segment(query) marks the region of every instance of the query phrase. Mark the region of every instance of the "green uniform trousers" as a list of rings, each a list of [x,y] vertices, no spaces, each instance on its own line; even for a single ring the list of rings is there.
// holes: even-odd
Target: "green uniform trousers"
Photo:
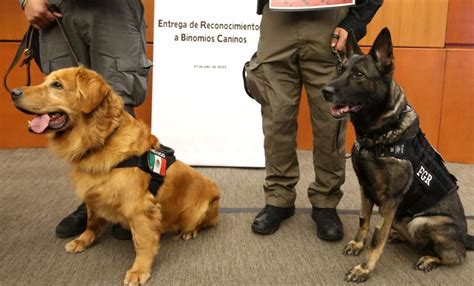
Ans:
[[[103,76],[112,87],[123,99],[127,110],[141,104],[146,97],[149,71],[152,63],[146,58],[146,26],[144,18],[144,9],[140,0],[103,0],[99,1],[91,0],[64,0],[60,2],[59,7],[63,16],[62,20],[65,31],[75,53],[82,64],[87,67],[96,71]],[[59,26],[55,24],[49,28],[40,31],[40,48],[41,68],[46,75],[55,70],[76,65]]]
[[[295,187],[299,179],[299,168],[296,150],[297,116],[303,85],[307,91],[310,110],[313,138],[313,160],[315,179],[308,188],[308,196],[313,206],[324,208],[335,208],[343,194],[340,188],[345,178],[345,153],[344,149],[346,122],[335,120],[330,113],[330,104],[324,100],[321,90],[335,75],[337,62],[331,51],[330,43],[332,34],[337,25],[343,20],[347,13],[347,8],[306,12],[271,12],[267,5],[264,9],[262,17],[259,43],[257,52],[246,67],[247,76],[246,82],[253,97],[260,103],[263,123],[266,174],[264,189],[267,204],[282,207],[292,206],[296,198]]]

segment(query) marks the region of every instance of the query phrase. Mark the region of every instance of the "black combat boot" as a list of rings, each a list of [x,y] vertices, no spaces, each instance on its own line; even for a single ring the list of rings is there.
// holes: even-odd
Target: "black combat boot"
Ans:
[[[63,238],[67,238],[71,237],[76,236],[84,232],[87,226],[87,210],[86,206],[83,202],[75,211],[60,221],[56,228],[56,233],[57,237]]]
[[[293,206],[288,208],[278,207],[270,205],[266,205],[257,215],[252,225],[252,229],[255,233],[267,235],[272,234],[277,231],[280,225],[281,221],[282,221],[294,215],[295,211],[295,207]]]
[[[112,227],[111,233],[114,238],[118,240],[131,240],[132,238],[132,234],[130,230],[124,228],[119,224],[114,224]]]
[[[318,208],[313,206],[312,211],[312,217],[316,224],[317,235],[320,239],[332,241],[339,240],[343,238],[343,227],[339,217],[335,208]]]
[[[56,229],[56,233],[57,237],[63,238],[67,238],[76,236],[82,234],[85,230],[87,226],[87,209],[85,203],[82,203],[76,210],[65,218],[57,225]],[[112,231],[111,233],[113,237],[119,240],[128,240],[132,239],[132,236],[130,230],[124,229],[120,224],[114,224],[112,227]]]

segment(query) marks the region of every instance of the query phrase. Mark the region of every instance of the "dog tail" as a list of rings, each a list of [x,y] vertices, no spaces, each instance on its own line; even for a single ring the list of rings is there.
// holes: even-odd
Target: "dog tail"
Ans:
[[[474,236],[468,234],[467,237],[466,243],[465,244],[465,248],[468,250],[474,250]]]
[[[206,212],[205,219],[202,224],[201,227],[206,228],[212,227],[217,225],[219,220],[220,200],[220,193],[219,189],[216,184],[212,181],[210,190],[212,193],[211,197],[208,203],[207,211]]]

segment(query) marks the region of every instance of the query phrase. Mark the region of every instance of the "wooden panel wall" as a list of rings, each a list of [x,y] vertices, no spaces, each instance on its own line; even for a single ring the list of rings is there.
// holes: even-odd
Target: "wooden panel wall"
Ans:
[[[420,125],[422,129],[426,134],[431,143],[436,147],[438,146],[439,129],[441,117],[444,73],[444,69],[446,54],[445,49],[431,49],[423,48],[415,49],[397,48],[394,50],[395,62],[395,79],[402,87],[410,103],[417,112],[420,118]]]
[[[0,12],[0,40],[20,40],[22,37],[28,25],[26,18],[22,10],[20,9],[18,1],[2,1],[2,8]]]
[[[10,100],[10,96],[2,87],[0,90],[0,133],[3,134],[0,138],[0,148],[44,147],[47,143],[45,136],[32,134],[27,131],[27,121],[31,120],[31,116],[23,114],[14,107]],[[17,1],[9,1],[5,3],[6,9],[1,12],[0,23],[1,27],[9,27],[0,29],[0,54],[3,56],[0,60],[0,73],[2,77],[10,64],[17,49],[20,40],[28,25],[22,10],[19,7]],[[143,105],[137,108],[136,112],[138,118],[144,120],[148,125],[151,121],[151,109],[152,95],[151,74],[150,77],[148,95]],[[23,68],[16,68],[9,77],[9,84],[10,88],[18,87],[25,84],[25,76]],[[146,0],[142,2],[147,6],[145,16],[149,27],[153,27],[153,0]],[[32,84],[37,84],[41,82],[44,77],[34,63],[32,66]],[[153,44],[148,44],[147,49],[148,56],[152,59]],[[148,37],[152,33],[149,28],[147,32]]]
[[[441,122],[439,145],[439,150],[443,157],[447,160],[466,163],[474,163],[474,80],[474,49],[448,49],[447,53],[446,70],[443,99],[442,103],[443,107]]]
[[[149,43],[153,43],[154,27],[153,23],[154,9],[154,0],[142,0],[145,10],[145,20],[147,24],[147,40]]]
[[[446,160],[451,161],[474,163],[474,149],[472,106],[473,87],[470,80],[473,76],[474,42],[474,0],[385,0],[383,5],[369,26],[367,36],[361,41],[361,45],[370,46],[381,28],[386,26],[390,28],[395,46],[396,67],[395,78],[404,89],[410,101],[420,115],[423,129],[432,143],[442,152]],[[29,134],[26,130],[26,123],[28,116],[22,114],[13,108],[8,94],[1,88],[0,93],[0,132],[4,135],[0,136],[0,148],[33,147],[45,146],[46,142],[45,137]],[[18,6],[17,1],[4,1],[0,16],[0,52],[3,56],[0,60],[0,72],[2,76],[27,26],[23,12]],[[312,138],[307,100],[302,98],[299,118],[298,147],[305,149],[312,149]],[[148,27],[147,35],[149,56],[152,57],[153,37],[153,22],[154,0],[142,0],[145,7],[145,16]],[[145,103],[137,109],[137,116],[149,124],[151,119],[151,80],[150,91]],[[11,86],[23,85],[24,74],[14,74],[11,78]],[[354,136],[353,130],[349,126],[346,150],[350,150]],[[38,70],[33,69],[34,82],[40,82],[42,77]]]
[[[446,39],[446,44],[467,44],[474,45],[474,0],[451,0],[449,3],[449,9],[447,26]]]
[[[391,30],[394,46],[413,47],[444,47],[447,17],[449,0],[384,0],[384,3],[372,20],[370,27],[365,38],[361,40],[360,45],[371,45],[381,28],[387,27]]]
[[[399,85],[403,88],[410,103],[419,114],[421,122],[421,126],[431,143],[436,147],[438,146],[439,131],[441,116],[444,74],[444,69],[446,54],[445,49],[420,49],[394,48],[395,66],[395,79]],[[312,139],[309,112],[306,99],[303,99],[300,105],[298,138],[298,147],[304,149],[312,149]],[[349,126],[346,141],[346,149],[349,153],[355,138],[353,128]],[[363,47],[363,51],[367,53],[369,49]]]
[[[442,106],[443,106],[442,112],[439,141],[439,150],[446,160],[464,163],[474,163],[474,116],[472,111],[474,108],[474,82],[472,81],[474,74],[474,0],[451,0],[449,4],[449,9],[446,40],[446,46],[447,54]]]
[[[1,17],[0,18],[0,41],[11,40],[20,40],[22,37],[28,24],[25,16],[22,10],[20,9],[18,1],[14,0],[7,1],[2,1],[2,9],[0,13]],[[145,20],[148,26],[147,33],[147,41],[152,44],[153,40],[153,26],[154,4],[154,0],[142,0],[145,10]]]
[[[474,163],[474,119],[472,114],[474,87],[472,80],[474,73],[474,0],[385,0],[382,7],[369,25],[367,36],[359,43],[367,47],[363,49],[366,53],[382,27],[389,27],[394,45],[395,65],[395,79],[403,87],[410,102],[420,116],[422,128],[433,145],[440,150],[446,160],[455,162]],[[304,149],[312,149],[312,138],[308,107],[306,100],[301,100],[299,119],[298,147]],[[354,141],[354,130],[349,124],[346,141],[346,150],[349,152]]]
[[[13,105],[10,99],[10,95],[2,87],[0,93],[0,135],[0,148],[7,148],[30,147],[41,147],[46,146],[46,138],[43,136],[34,135],[28,131],[28,120],[31,120],[32,116],[26,115],[17,110]],[[0,43],[0,53],[4,59],[8,59],[8,61],[0,60],[0,69],[2,72],[2,81],[3,79],[3,73],[7,68],[17,49],[18,43],[14,42],[9,43]],[[25,76],[24,69],[18,70],[17,68],[11,75],[9,82],[9,87],[13,88],[25,85]],[[37,84],[41,82],[43,77],[37,66],[33,63],[31,70],[32,80],[32,84]]]

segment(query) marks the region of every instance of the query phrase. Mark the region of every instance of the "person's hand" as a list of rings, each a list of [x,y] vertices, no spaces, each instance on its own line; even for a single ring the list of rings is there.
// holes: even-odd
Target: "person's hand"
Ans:
[[[55,17],[62,17],[61,13],[55,12],[51,12],[47,9],[50,4],[50,0],[28,0],[24,8],[24,12],[27,19],[34,28],[39,29],[43,29],[51,25],[55,21]]]
[[[335,47],[337,51],[344,52],[345,50],[345,46],[348,35],[348,33],[345,29],[338,27],[334,30],[334,31],[332,35],[331,42],[331,47],[333,48]]]

